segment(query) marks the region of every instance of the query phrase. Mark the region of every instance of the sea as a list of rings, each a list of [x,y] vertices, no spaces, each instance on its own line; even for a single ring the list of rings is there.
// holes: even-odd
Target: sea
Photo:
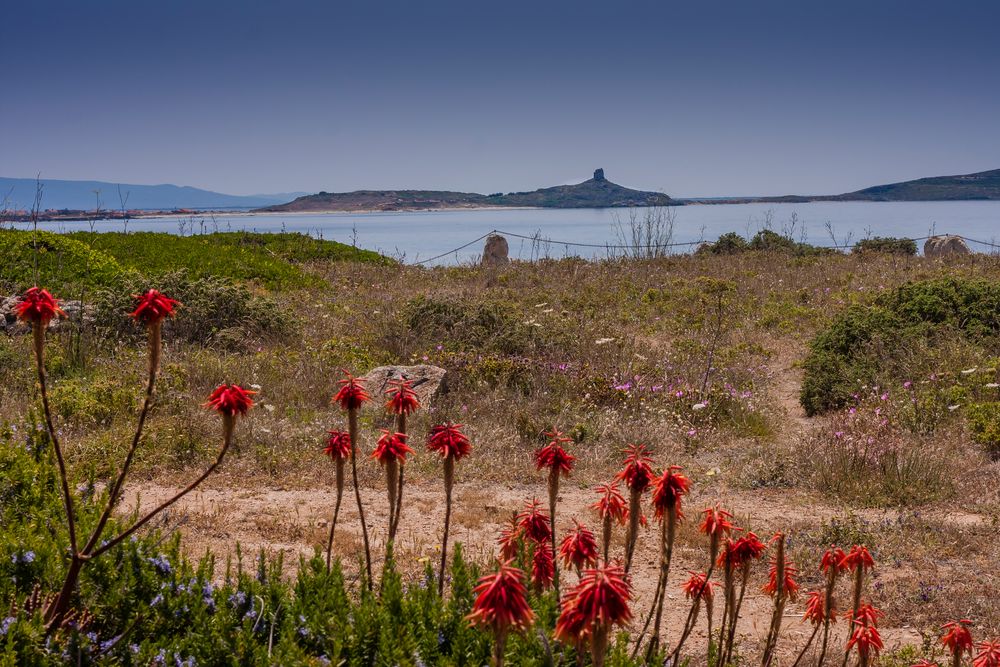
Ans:
[[[658,223],[657,244],[667,243],[670,253],[689,253],[700,244],[732,231],[749,238],[764,228],[813,245],[848,248],[859,240],[870,237],[903,237],[919,239],[933,234],[953,234],[965,237],[974,252],[1000,253],[1000,201],[952,201],[946,202],[827,202],[791,203],[695,204],[656,210],[636,209],[462,209],[427,211],[305,214],[301,213],[202,213],[133,219],[127,223],[128,232],[151,231],[188,235],[221,231],[299,232],[376,251],[410,264],[451,265],[479,261],[485,236],[494,231],[507,236],[510,258],[530,260],[576,256],[592,259],[627,254],[634,250],[633,228],[650,220]],[[124,231],[122,220],[39,222],[40,228],[58,232],[81,231]]]

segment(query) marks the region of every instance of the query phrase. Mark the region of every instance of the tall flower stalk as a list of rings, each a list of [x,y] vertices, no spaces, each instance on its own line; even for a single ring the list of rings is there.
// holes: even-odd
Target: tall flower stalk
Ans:
[[[550,440],[548,444],[537,451],[535,455],[536,469],[548,471],[548,492],[550,523],[550,536],[551,562],[556,561],[556,510],[559,488],[560,477],[570,475],[575,457],[566,452],[562,445],[572,441],[556,429],[545,434]],[[556,570],[554,583],[558,592],[558,572]]]
[[[560,546],[560,554],[565,568],[574,568],[579,576],[583,568],[596,566],[598,559],[598,553],[596,541],[593,533],[574,518],[575,527],[564,538]]]
[[[387,558],[393,544],[393,526],[395,516],[391,508],[397,507],[400,490],[399,478],[408,453],[414,451],[406,444],[407,436],[403,433],[392,433],[384,429],[371,456],[381,464],[386,474],[387,494],[390,511],[390,520],[389,537],[386,544],[387,552]]]
[[[330,529],[327,548],[326,562],[328,573],[331,567],[332,551],[335,532],[341,506],[345,480],[345,462],[350,458],[352,450],[350,436],[348,432],[332,430],[328,432],[329,436],[324,451],[335,463],[336,469],[336,496],[335,507]]]
[[[223,416],[223,444],[214,463],[192,483],[138,519],[113,539],[101,541],[104,531],[116,505],[141,438],[146,418],[152,404],[161,357],[163,320],[172,315],[178,302],[154,290],[135,296],[136,305],[131,317],[138,323],[146,326],[148,339],[148,374],[144,403],[139,415],[137,427],[125,458],[114,481],[109,487],[107,502],[94,528],[81,548],[77,533],[75,510],[61,444],[53,423],[47,390],[44,353],[46,328],[53,318],[64,314],[51,294],[43,289],[34,286],[24,294],[16,306],[17,317],[32,326],[34,354],[47,431],[57,459],[70,543],[70,562],[61,589],[48,605],[44,614],[48,633],[58,628],[65,622],[82,571],[85,565],[116,546],[199,485],[220,465],[231,444],[237,415],[244,415],[253,404],[251,394],[237,385],[221,385],[209,397],[208,407],[216,410]]]
[[[651,655],[659,648],[664,603],[666,595],[666,589],[672,557],[677,523],[683,519],[682,504],[682,497],[689,493],[691,482],[682,472],[681,466],[670,466],[657,479],[654,486],[652,497],[655,518],[660,521],[660,564],[658,581],[652,606],[643,629],[644,634],[655,611],[655,621],[653,631],[646,655]],[[636,653],[641,643],[641,634],[635,648]]]
[[[348,413],[351,454],[352,480],[362,533],[364,547],[368,589],[371,590],[373,586],[372,563],[371,552],[368,533],[361,496],[357,470],[357,449],[359,441],[359,413],[363,404],[371,399],[369,395],[359,380],[344,369],[345,378],[340,381],[340,388],[331,401],[339,405],[342,409]]]
[[[651,484],[653,473],[648,448],[642,444],[633,444],[626,448],[622,471],[615,478],[624,482],[629,491],[629,503],[628,528],[626,536],[625,559],[624,569],[626,573],[630,571],[641,518],[641,499],[644,492]]]
[[[708,579],[707,573],[690,572],[691,577],[681,586],[686,598],[692,601],[692,611],[695,623],[697,620],[702,602],[705,604],[708,627],[709,649],[711,644],[714,589],[718,584]]]
[[[471,612],[467,618],[474,625],[484,627],[492,631],[494,638],[492,657],[492,667],[503,667],[506,641],[511,630],[525,631],[534,623],[534,614],[527,601],[526,590],[524,583],[524,573],[506,561],[501,559],[496,573],[482,577],[474,591],[477,595]]]
[[[386,393],[390,398],[386,403],[386,409],[395,416],[395,432],[407,436],[407,416],[421,407],[416,394],[412,389],[412,383],[404,379],[389,380],[390,388]],[[405,471],[405,458],[400,461],[395,494],[395,505],[390,506],[389,533],[389,541],[394,542],[398,527],[401,514]]]
[[[735,602],[729,605],[728,620],[723,618],[724,630],[724,635],[720,633],[720,665],[725,665],[729,663],[735,642],[735,635],[740,614],[750,576],[751,567],[753,562],[761,558],[767,547],[754,532],[748,531],[742,536],[736,540],[731,557],[734,569],[739,568],[740,574],[740,584],[738,596],[734,591],[727,591],[727,596],[731,594]]]
[[[705,576],[706,584],[713,574],[721,543],[723,539],[730,535],[735,528],[731,522],[732,514],[717,505],[703,510],[704,518],[698,530],[709,537],[709,566]],[[671,664],[678,664],[682,648],[694,627],[697,610],[696,606],[692,605],[679,640],[671,656]]]
[[[848,616],[849,628],[853,629],[858,618],[859,611],[862,606],[861,602],[865,573],[874,567],[874,561],[868,549],[862,545],[854,545],[851,549],[841,560],[840,567],[845,570],[851,571],[854,575],[851,608]],[[846,667],[852,647],[850,641],[845,650],[841,667]]]
[[[836,622],[836,606],[834,594],[839,574],[845,571],[847,567],[845,560],[846,555],[843,550],[836,546],[832,546],[822,555],[820,567],[826,578],[826,585],[824,593],[824,612],[822,641],[817,664],[822,665],[825,659],[828,646],[830,625]]]
[[[794,577],[797,573],[795,566],[787,559],[785,551],[786,536],[782,533],[777,533],[773,539],[776,544],[776,553],[772,561],[768,582],[762,591],[771,596],[774,602],[773,611],[762,660],[762,666],[767,667],[772,663],[779,636],[786,602],[796,598],[799,587]]]
[[[627,520],[628,511],[624,498],[618,490],[617,483],[598,485],[594,490],[601,496],[590,508],[596,510],[601,521],[602,531],[602,542],[603,560],[608,561],[610,544],[612,539],[612,529],[614,523],[624,524]]]
[[[604,564],[583,571],[580,581],[562,599],[555,632],[556,639],[580,647],[588,638],[590,643],[591,663],[594,667],[604,667],[612,626],[625,626],[631,619],[630,601],[632,597],[631,588],[623,568],[614,564]]]
[[[438,589],[439,595],[443,593],[444,576],[447,560],[448,543],[452,505],[455,464],[471,452],[471,444],[468,438],[462,431],[462,425],[447,423],[433,426],[428,437],[427,446],[430,451],[439,453],[443,460],[446,506],[438,582]]]
[[[858,652],[858,667],[869,667],[872,663],[872,659],[877,657],[884,646],[877,627],[878,618],[883,614],[868,603],[857,607],[854,612],[853,629],[847,644],[848,656],[853,648]]]

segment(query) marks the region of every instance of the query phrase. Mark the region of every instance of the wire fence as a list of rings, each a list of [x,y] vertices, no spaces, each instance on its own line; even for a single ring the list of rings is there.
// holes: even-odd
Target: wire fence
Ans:
[[[494,229],[462,245],[448,251],[429,258],[409,263],[413,266],[422,266],[455,254],[457,260],[457,253],[490,237],[496,235],[530,241],[534,244],[549,246],[555,246],[576,247],[607,250],[609,254],[613,251],[642,251],[646,246],[634,244],[608,243],[604,244],[551,239],[540,235],[527,235]],[[712,242],[705,240],[696,241],[659,243],[655,245],[655,250],[699,246]],[[971,238],[960,235],[948,235],[962,239],[966,242],[994,249],[1000,249],[1000,244]],[[809,244],[814,248],[833,250],[843,250],[856,248],[857,243],[844,244],[824,245]],[[922,237],[903,238],[898,240],[916,242],[929,240],[933,236],[920,236]]]

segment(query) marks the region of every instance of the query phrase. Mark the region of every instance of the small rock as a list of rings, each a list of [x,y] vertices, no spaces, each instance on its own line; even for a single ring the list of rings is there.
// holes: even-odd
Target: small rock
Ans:
[[[413,391],[417,394],[419,402],[425,407],[429,406],[434,398],[445,388],[446,370],[436,366],[423,364],[412,366],[384,366],[375,368],[359,379],[363,381],[369,392],[375,397],[380,397],[390,388],[389,381],[396,379],[403,379],[411,381]]]
[[[962,237],[953,235],[940,235],[930,237],[925,241],[924,248],[924,254],[926,257],[937,258],[966,255],[972,254],[972,252]]]
[[[486,240],[481,263],[485,266],[502,266],[509,264],[509,247],[506,238],[500,235],[492,234]]]

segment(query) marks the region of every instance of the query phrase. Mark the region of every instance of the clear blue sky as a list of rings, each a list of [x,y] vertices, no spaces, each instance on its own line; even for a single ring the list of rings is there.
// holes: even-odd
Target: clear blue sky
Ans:
[[[235,193],[401,187],[509,191],[583,180],[599,165],[612,181],[680,196],[833,193],[922,176],[972,172],[1000,167],[1000,2],[900,0],[761,0],[669,2],[522,0],[281,1],[13,0],[0,14],[0,175],[191,185]]]

